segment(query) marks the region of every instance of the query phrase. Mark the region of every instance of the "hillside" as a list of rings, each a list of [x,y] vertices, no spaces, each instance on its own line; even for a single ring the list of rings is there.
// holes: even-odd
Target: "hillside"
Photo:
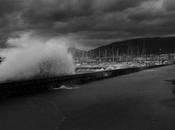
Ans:
[[[121,55],[134,55],[151,54],[160,54],[175,53],[175,37],[164,37],[160,38],[156,37],[158,38],[142,38],[134,39],[123,41],[115,42],[108,45],[97,48],[88,52],[91,56],[98,56],[102,57],[106,56],[110,56],[114,54]]]

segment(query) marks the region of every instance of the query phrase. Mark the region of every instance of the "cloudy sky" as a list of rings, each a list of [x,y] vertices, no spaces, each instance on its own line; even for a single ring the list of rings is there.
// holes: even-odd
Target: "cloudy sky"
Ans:
[[[175,35],[175,0],[0,0],[0,43],[3,45],[6,40],[10,37],[18,35],[17,34],[31,31],[38,35],[46,37],[51,37],[64,36],[74,40],[80,48],[88,49],[103,45],[114,41],[132,38],[135,37],[156,36],[160,36]]]

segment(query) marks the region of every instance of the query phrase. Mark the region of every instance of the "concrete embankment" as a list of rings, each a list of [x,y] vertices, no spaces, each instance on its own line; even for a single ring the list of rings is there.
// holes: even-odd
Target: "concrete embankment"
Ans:
[[[34,92],[39,92],[45,90],[50,90],[53,88],[58,88],[62,85],[67,85],[84,84],[90,82],[104,79],[128,74],[141,71],[147,69],[155,68],[160,67],[171,65],[172,64],[167,64],[169,65],[160,65],[145,67],[136,67],[123,69],[113,70],[104,71],[89,73],[80,74],[61,76],[47,78],[33,79],[32,79],[16,81],[12,81],[0,83],[0,90],[1,94],[8,93],[8,95],[15,94],[22,94]]]

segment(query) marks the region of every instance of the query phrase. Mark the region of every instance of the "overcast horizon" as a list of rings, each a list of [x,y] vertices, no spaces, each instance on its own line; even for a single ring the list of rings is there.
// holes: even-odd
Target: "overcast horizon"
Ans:
[[[174,36],[175,24],[175,1],[171,0],[131,0],[109,0],[44,0],[0,0],[0,43],[4,44],[9,37],[17,36],[22,33],[31,32],[38,36],[51,38],[54,37],[65,37],[74,41],[72,44],[74,44],[79,48],[86,49],[91,49],[100,46],[108,44],[112,42],[122,40],[139,37],[169,36]]]

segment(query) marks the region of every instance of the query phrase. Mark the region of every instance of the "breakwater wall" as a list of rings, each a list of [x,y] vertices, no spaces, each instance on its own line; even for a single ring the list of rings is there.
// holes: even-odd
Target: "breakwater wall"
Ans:
[[[54,88],[58,88],[62,85],[75,85],[88,83],[94,81],[100,80],[113,77],[124,75],[141,71],[143,70],[155,68],[167,66],[173,64],[168,64],[164,65],[159,65],[143,67],[136,67],[123,69],[113,70],[104,71],[89,73],[79,74],[62,76],[52,77],[42,78],[36,79],[32,79],[16,81],[11,81],[0,83],[0,96],[1,94],[3,95],[5,94],[9,96],[10,95],[14,95],[30,93],[34,93],[38,92],[51,90]]]

